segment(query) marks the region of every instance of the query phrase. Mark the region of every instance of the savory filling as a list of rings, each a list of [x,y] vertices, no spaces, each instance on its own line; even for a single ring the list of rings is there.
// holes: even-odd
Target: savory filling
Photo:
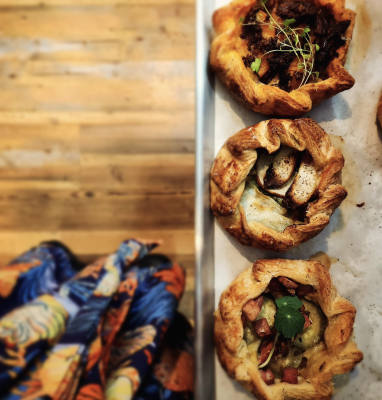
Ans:
[[[271,155],[264,149],[259,150],[257,161],[247,179],[245,189],[241,199],[241,204],[245,211],[248,225],[259,223],[279,232],[283,232],[288,226],[304,223],[307,203],[314,199],[319,175],[315,169],[311,155],[306,151],[301,153],[290,147],[282,145],[276,153]]]
[[[243,337],[247,345],[250,357],[256,361],[262,378],[267,385],[282,382],[297,384],[304,379],[304,371],[309,364],[309,359],[316,349],[321,349],[324,345],[324,334],[327,324],[327,320],[319,305],[304,297],[313,292],[312,286],[300,284],[286,277],[272,278],[264,294],[255,299],[249,300],[242,309],[242,319],[244,330]]]
[[[242,26],[241,39],[247,41],[248,54],[243,57],[244,65],[256,74],[261,82],[268,85],[276,86],[285,91],[289,92],[298,88],[305,84],[327,79],[327,67],[331,60],[338,56],[337,50],[345,44],[346,39],[344,35],[350,24],[351,20],[337,21],[334,17],[330,5],[322,7],[316,0],[258,0],[258,2],[240,22]]]

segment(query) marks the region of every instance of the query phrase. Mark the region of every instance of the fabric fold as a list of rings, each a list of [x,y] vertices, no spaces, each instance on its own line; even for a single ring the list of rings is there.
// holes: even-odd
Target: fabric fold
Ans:
[[[77,273],[73,264],[73,259],[64,248],[51,244],[44,244],[24,254],[9,265],[0,269],[0,383],[2,400],[31,400],[35,399],[74,400],[97,399],[114,400],[131,399],[142,385],[154,360],[158,357],[167,332],[174,319],[175,313],[185,285],[185,274],[181,265],[170,263],[140,268],[139,263],[157,244],[129,240],[121,244],[117,252],[86,267]],[[182,385],[180,391],[174,390],[179,396],[193,396],[189,385]],[[192,349],[189,353],[187,367],[193,360]],[[159,377],[156,381],[159,388],[164,386]]]

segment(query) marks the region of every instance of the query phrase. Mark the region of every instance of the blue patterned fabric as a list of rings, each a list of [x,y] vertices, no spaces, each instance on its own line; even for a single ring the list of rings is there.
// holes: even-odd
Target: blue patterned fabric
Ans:
[[[0,268],[0,400],[30,400],[34,399],[81,400],[102,399],[111,400],[148,399],[193,399],[193,349],[192,329],[186,320],[179,316],[174,319],[179,301],[184,290],[185,276],[183,269],[177,264],[170,263],[151,267],[140,267],[136,264],[155,247],[156,243],[142,243],[132,239],[121,244],[117,252],[88,266],[79,272],[75,270],[70,254],[62,247],[51,244],[44,244],[26,253],[7,266]],[[169,343],[166,337],[173,337]]]

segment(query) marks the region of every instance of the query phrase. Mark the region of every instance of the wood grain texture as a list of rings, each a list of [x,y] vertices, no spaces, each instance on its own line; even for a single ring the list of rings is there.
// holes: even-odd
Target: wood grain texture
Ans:
[[[45,240],[62,240],[84,261],[89,261],[114,251],[122,240],[132,237],[162,240],[162,245],[155,251],[167,254],[174,260],[184,265],[188,275],[185,293],[179,309],[193,319],[194,265],[194,53],[194,0],[0,0],[0,263],[4,264],[27,249]]]
[[[144,6],[153,5],[164,5],[185,4],[194,6],[194,0],[0,0],[0,7],[39,7],[69,5],[87,5],[85,6],[94,5],[130,5],[128,6],[137,5],[146,5]]]

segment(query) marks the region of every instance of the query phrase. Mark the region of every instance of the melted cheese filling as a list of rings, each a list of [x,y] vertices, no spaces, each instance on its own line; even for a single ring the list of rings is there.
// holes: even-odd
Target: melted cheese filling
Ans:
[[[303,223],[287,216],[288,214],[288,210],[280,205],[280,204],[270,197],[260,192],[259,190],[253,182],[247,182],[246,187],[242,196],[240,203],[245,211],[248,227],[256,229],[256,224],[261,224],[278,232],[283,232],[288,227],[295,224],[301,224]]]

